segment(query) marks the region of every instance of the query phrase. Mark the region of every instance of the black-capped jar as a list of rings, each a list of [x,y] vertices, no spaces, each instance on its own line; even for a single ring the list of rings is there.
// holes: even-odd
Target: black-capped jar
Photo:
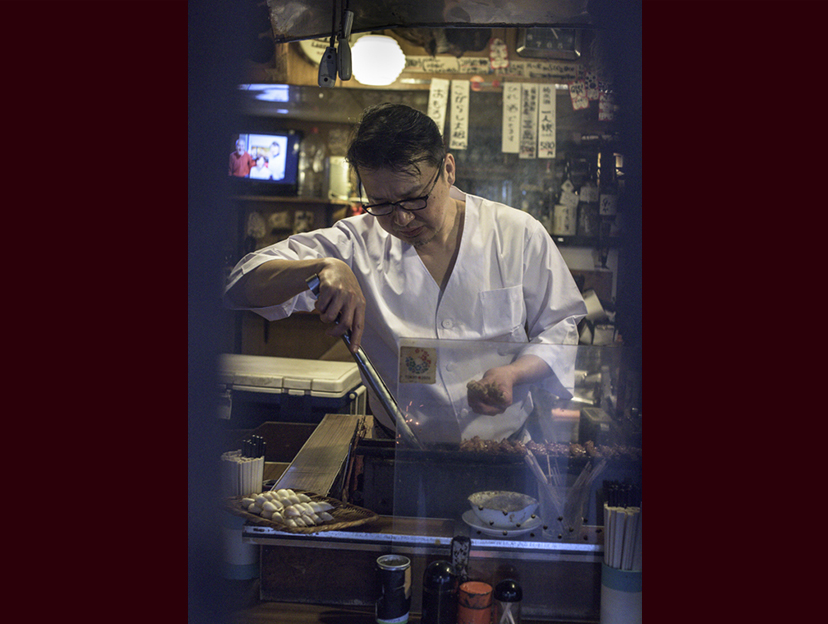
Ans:
[[[433,562],[426,567],[423,580],[422,611],[421,624],[454,624],[456,620],[456,587],[457,577],[454,572],[454,567],[450,562],[441,560]]]
[[[495,613],[494,624],[520,624],[521,620],[521,612],[522,590],[519,584],[514,579],[504,579],[495,586],[494,593],[494,601]]]

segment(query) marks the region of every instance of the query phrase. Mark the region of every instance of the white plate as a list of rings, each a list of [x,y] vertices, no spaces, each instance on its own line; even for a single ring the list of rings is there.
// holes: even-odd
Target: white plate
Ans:
[[[511,529],[498,529],[483,525],[471,509],[462,514],[462,520],[467,524],[473,528],[488,536],[507,538],[525,534],[538,528],[542,525],[542,521],[540,517],[531,518],[519,528]]]

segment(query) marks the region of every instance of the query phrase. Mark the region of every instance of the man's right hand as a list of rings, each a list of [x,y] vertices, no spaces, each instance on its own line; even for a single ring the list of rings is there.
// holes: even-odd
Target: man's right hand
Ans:
[[[355,353],[359,348],[364,329],[366,301],[355,275],[347,264],[339,260],[329,259],[324,268],[317,273],[320,282],[318,295],[315,307],[320,313],[321,320],[326,323],[334,323],[333,327],[327,330],[326,334],[333,337],[340,337],[350,331],[350,350]]]

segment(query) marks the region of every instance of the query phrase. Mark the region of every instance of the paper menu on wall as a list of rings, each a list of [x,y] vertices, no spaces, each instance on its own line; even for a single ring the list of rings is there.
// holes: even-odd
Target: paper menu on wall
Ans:
[[[519,153],[519,134],[521,90],[520,83],[507,83],[503,85],[502,118],[502,153]]]
[[[435,123],[442,134],[444,130],[449,91],[449,80],[445,79],[433,78],[431,81],[428,104],[428,115]]]
[[[521,86],[521,104],[519,144],[519,158],[524,159],[537,157],[538,125],[538,84],[523,83]]]
[[[450,122],[449,149],[467,149],[468,145],[468,114],[470,83],[468,80],[451,80],[451,115]]]
[[[538,158],[555,158],[556,154],[556,89],[554,84],[540,84],[539,89],[538,134]]]

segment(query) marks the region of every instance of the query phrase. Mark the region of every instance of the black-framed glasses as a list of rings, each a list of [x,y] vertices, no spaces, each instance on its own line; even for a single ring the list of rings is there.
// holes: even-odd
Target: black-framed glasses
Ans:
[[[427,193],[420,197],[402,200],[398,202],[389,202],[370,205],[362,204],[363,209],[370,214],[376,216],[385,216],[392,213],[395,208],[400,208],[408,212],[422,210],[427,206],[428,200],[441,174],[443,167],[444,159],[443,159],[431,184]]]

